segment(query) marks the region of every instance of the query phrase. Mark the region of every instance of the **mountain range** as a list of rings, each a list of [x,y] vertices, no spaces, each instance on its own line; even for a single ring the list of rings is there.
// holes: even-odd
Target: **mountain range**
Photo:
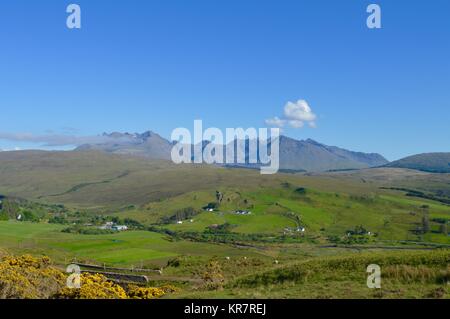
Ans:
[[[93,150],[102,151],[108,153],[123,155],[138,156],[153,159],[171,160],[171,152],[173,144],[159,135],[151,131],[148,131],[141,134],[135,133],[136,134],[113,132],[115,133],[102,133],[104,138],[101,142],[93,144],[87,144],[79,146],[76,150]]]
[[[388,162],[381,154],[356,152],[344,149],[334,146],[329,146],[315,141],[311,139],[303,140],[297,140],[284,136],[280,136],[280,169],[291,171],[305,171],[314,172],[336,170],[344,170],[359,169],[386,165]],[[148,131],[141,134],[120,133],[116,132],[108,134],[104,133],[104,141],[94,144],[87,144],[79,146],[76,150],[93,150],[102,151],[108,153],[142,157],[152,159],[170,160],[171,156],[171,151],[174,143],[151,131]],[[256,165],[245,164],[239,166],[251,167]],[[205,141],[203,147],[211,142]]]

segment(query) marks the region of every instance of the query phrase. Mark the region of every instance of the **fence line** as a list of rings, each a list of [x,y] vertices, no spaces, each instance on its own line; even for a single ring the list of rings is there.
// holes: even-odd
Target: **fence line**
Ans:
[[[126,268],[108,267],[104,265],[103,266],[83,263],[73,262],[75,264],[81,267],[84,267],[94,269],[110,270],[115,271],[119,271],[138,272],[145,272],[143,273],[152,272],[162,274],[163,270],[162,268],[160,269],[148,269],[136,268],[132,267],[130,268]]]

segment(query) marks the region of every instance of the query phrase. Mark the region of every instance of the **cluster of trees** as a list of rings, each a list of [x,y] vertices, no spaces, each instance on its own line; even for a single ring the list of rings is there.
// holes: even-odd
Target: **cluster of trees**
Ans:
[[[435,218],[431,220],[434,222],[440,224],[439,228],[439,232],[445,235],[448,235],[448,228],[449,220],[444,218]]]
[[[33,207],[29,204],[24,202],[23,204],[18,200],[11,199],[7,198],[3,198],[1,202],[0,213],[0,220],[4,220],[16,219],[21,221],[36,222],[40,222],[42,213],[39,215],[33,211]]]
[[[86,213],[82,212],[76,212],[74,213],[63,213],[54,215],[50,217],[48,222],[55,224],[68,225],[68,224],[76,226],[79,228],[83,225],[87,225],[98,226],[103,225],[107,222],[112,222],[119,225],[125,225],[133,229],[142,229],[146,228],[139,222],[130,218],[126,218],[122,219],[116,216],[110,216],[98,215],[92,216]]]
[[[300,195],[305,195],[307,193],[307,189],[303,187],[300,187],[296,189],[295,192]]]
[[[370,233],[363,225],[359,225],[352,228],[354,229],[347,230],[345,236],[337,236],[333,235],[328,237],[328,240],[333,243],[340,244],[348,245],[357,244],[363,244],[368,243],[372,240],[373,240],[371,236],[369,235]],[[374,233],[373,235],[374,237],[378,236],[378,234]]]
[[[44,219],[48,218],[49,215],[56,214],[64,214],[68,210],[62,205],[48,205],[32,202],[25,200],[17,198],[7,197],[2,196],[0,199],[0,220],[15,220],[33,222],[38,222]]]
[[[84,224],[78,223],[62,230],[62,232],[69,233],[81,234],[86,235],[102,235],[115,233],[118,231],[111,229],[101,229],[96,227],[92,224]],[[121,219],[117,217],[101,217],[97,216],[93,218],[97,221],[96,225],[102,225],[107,222],[112,222],[118,225],[124,225],[128,226],[128,229],[141,230],[145,229],[144,225],[137,221],[129,218]],[[102,223],[97,222],[102,219]]]
[[[357,226],[355,226],[354,229],[350,230],[347,230],[347,234],[354,235],[366,235],[368,234],[368,230],[364,227],[361,225]]]
[[[271,234],[265,234],[255,233],[251,234],[247,233],[240,233],[232,232],[233,225],[226,223],[221,225],[216,225],[207,228],[202,232],[192,232],[174,231],[156,226],[149,226],[147,229],[148,231],[161,233],[171,237],[171,239],[176,240],[181,240],[181,239],[199,242],[221,243],[230,244],[239,244],[244,245],[247,243],[261,242],[259,243],[274,243],[297,242],[304,242],[309,239],[302,237],[291,237],[283,235]]]
[[[421,234],[425,234],[431,231],[430,220],[428,212],[428,206],[424,205],[426,206],[421,206],[424,211],[424,213],[421,221],[421,225],[422,226],[417,229],[417,233]],[[439,225],[439,227],[438,232],[445,235],[448,235],[448,220],[443,218],[435,218],[431,220]]]
[[[102,235],[115,233],[117,231],[115,231],[111,229],[102,229],[90,227],[86,227],[79,225],[76,225],[69,227],[62,230],[62,232],[66,233],[70,233],[88,235]]]
[[[179,221],[190,219],[199,214],[199,211],[196,210],[192,207],[186,207],[175,212],[173,215],[169,216],[165,216],[161,218],[160,223],[163,224],[170,224]]]
[[[3,220],[16,219],[20,211],[20,208],[18,204],[14,201],[7,198],[3,198],[1,201],[0,208],[0,220]]]

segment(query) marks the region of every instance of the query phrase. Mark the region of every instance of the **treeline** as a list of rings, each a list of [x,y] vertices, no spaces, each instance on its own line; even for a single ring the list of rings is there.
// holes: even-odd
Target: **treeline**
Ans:
[[[49,219],[49,223],[65,225],[75,225],[71,228],[79,228],[84,225],[85,226],[99,226],[103,225],[108,222],[111,222],[118,225],[125,225],[132,229],[138,229],[142,230],[146,227],[138,221],[130,218],[124,218],[122,219],[116,216],[100,215],[90,216],[86,213],[77,212],[73,213],[60,214],[53,216]]]
[[[173,214],[169,216],[164,216],[160,219],[160,223],[163,224],[170,224],[179,221],[190,219],[199,214],[200,212],[192,207],[188,207],[178,210]]]
[[[246,233],[238,233],[230,231],[235,227],[233,225],[227,223],[219,225],[213,228],[209,227],[202,232],[196,232],[174,231],[156,226],[149,226],[146,230],[159,233],[169,236],[174,240],[188,240],[198,242],[218,243],[240,245],[244,246],[253,243],[284,243],[289,242],[294,243],[310,241],[313,242],[312,239],[300,236],[296,237],[276,234],[266,234],[256,233],[252,234]]]
[[[88,227],[84,227],[80,225],[76,225],[63,229],[62,232],[67,233],[77,234],[88,235],[103,235],[115,233],[118,232],[111,229],[103,229]]]
[[[32,202],[18,198],[8,197],[3,196],[0,200],[0,220],[8,220],[15,219],[13,220],[32,222],[38,222],[42,220],[47,218],[49,214],[59,214],[68,210],[62,205],[46,205]]]
[[[127,226],[129,230],[144,230],[146,227],[139,222],[135,220],[128,218],[121,219],[117,217],[100,216],[96,216],[92,219],[96,220],[96,224],[85,224],[79,223],[66,228],[62,230],[62,232],[69,233],[87,235],[103,235],[117,233],[117,230],[111,229],[104,229],[97,227],[107,222],[112,222],[117,225],[123,225]]]

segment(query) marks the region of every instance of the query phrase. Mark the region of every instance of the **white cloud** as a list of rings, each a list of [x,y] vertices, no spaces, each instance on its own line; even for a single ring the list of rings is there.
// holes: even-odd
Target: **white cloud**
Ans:
[[[285,117],[289,120],[295,121],[310,122],[315,121],[316,117],[316,116],[312,111],[312,110],[308,104],[305,100],[299,100],[295,103],[291,102],[289,102],[285,105],[284,112]]]
[[[78,136],[63,134],[57,134],[37,135],[29,133],[18,133],[0,132],[0,140],[4,140],[16,142],[24,142],[42,144],[47,147],[58,146],[68,146],[73,145],[77,146],[85,144],[95,144],[111,142],[126,141],[130,140],[129,136],[120,137],[116,138],[115,137],[102,135],[103,136]]]
[[[311,128],[316,128],[316,123],[315,121],[317,117],[313,112],[307,101],[303,100],[299,100],[296,102],[289,102],[285,104],[284,111],[284,115],[282,118],[276,117],[269,119],[265,121],[266,125],[272,127],[282,127],[287,124],[293,128],[303,128],[305,123],[308,123]]]
[[[286,121],[281,119],[277,117],[276,117],[269,119],[265,120],[266,125],[270,127],[276,127],[280,128],[284,126],[286,122]]]
[[[288,121],[289,125],[293,128],[302,128],[304,126],[304,122],[297,120],[292,120]]]

